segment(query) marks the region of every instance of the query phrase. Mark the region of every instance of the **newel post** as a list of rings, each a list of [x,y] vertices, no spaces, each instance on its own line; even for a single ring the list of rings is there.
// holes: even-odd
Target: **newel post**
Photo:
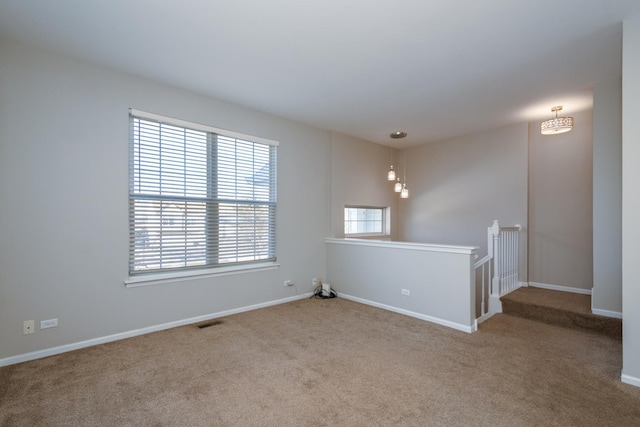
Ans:
[[[491,227],[491,232],[493,239],[493,272],[492,285],[491,296],[499,298],[500,296],[500,279],[499,258],[498,254],[500,253],[499,242],[500,226],[498,220],[494,220],[493,224]]]

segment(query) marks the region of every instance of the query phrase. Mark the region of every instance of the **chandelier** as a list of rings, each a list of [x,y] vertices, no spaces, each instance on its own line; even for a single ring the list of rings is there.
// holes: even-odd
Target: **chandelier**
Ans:
[[[541,122],[541,134],[546,135],[552,135],[564,133],[571,131],[573,127],[573,117],[558,117],[558,111],[560,111],[564,108],[561,106],[555,106],[550,110],[555,113],[555,117],[551,119]]]

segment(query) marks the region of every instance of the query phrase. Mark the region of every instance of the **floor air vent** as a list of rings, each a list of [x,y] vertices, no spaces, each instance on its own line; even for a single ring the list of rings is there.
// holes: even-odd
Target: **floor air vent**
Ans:
[[[224,322],[220,320],[215,320],[208,322],[199,324],[196,326],[200,329],[202,329],[217,325],[221,324]]]

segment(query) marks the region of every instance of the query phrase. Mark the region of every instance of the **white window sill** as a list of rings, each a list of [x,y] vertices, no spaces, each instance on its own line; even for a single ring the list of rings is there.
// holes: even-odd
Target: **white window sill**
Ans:
[[[353,234],[345,234],[344,238],[361,239],[368,239],[379,240],[390,241],[392,237],[388,234],[377,234],[359,233],[361,234],[355,233],[351,233]]]
[[[265,263],[248,265],[224,267],[209,269],[194,270],[144,274],[133,276],[129,276],[124,282],[125,287],[130,288],[153,285],[172,283],[176,282],[222,276],[272,270],[279,268],[280,264],[274,262],[272,263]]]

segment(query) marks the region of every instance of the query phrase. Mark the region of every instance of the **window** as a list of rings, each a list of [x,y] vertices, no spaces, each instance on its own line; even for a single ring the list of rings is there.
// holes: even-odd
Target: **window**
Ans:
[[[388,215],[388,208],[382,207],[368,207],[346,206],[344,210],[345,230],[344,229],[345,236],[352,235],[385,235],[389,234]]]
[[[201,125],[130,110],[130,140],[129,215],[130,243],[129,274],[226,266],[275,260],[276,174],[276,142],[242,135]]]

